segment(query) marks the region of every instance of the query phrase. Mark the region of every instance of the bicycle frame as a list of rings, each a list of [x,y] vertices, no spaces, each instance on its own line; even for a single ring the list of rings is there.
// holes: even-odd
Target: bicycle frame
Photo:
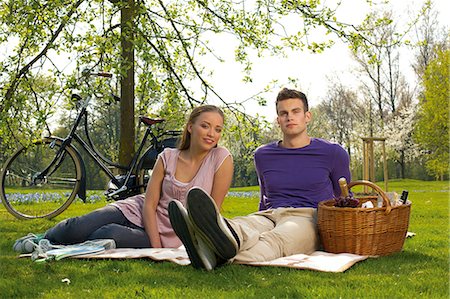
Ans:
[[[87,106],[91,98],[87,98],[84,103],[76,120],[73,126],[71,131],[65,140],[70,140],[67,144],[71,144],[72,139],[75,139],[88,154],[96,163],[107,175],[115,184],[119,183],[112,172],[109,170],[108,166],[113,166],[125,170],[129,171],[129,167],[117,164],[107,159],[100,154],[95,147],[90,137],[88,128],[87,115],[88,115]],[[87,138],[87,142],[83,140],[81,136],[77,134],[76,130],[84,117],[84,130]],[[77,97],[78,95],[74,96]]]
[[[97,94],[93,93],[85,98],[77,94],[71,95],[80,104],[75,118],[66,137],[48,136],[33,142],[33,147],[20,146],[6,162],[5,168],[0,171],[0,192],[1,202],[11,214],[20,219],[51,218],[61,213],[75,200],[76,195],[86,203],[86,169],[83,159],[77,147],[81,146],[100,168],[110,179],[105,194],[109,200],[120,200],[141,193],[151,175],[147,170],[153,169],[160,153],[167,147],[174,148],[181,132],[164,130],[163,127],[153,126],[164,121],[164,119],[154,119],[142,116],[138,120],[146,126],[146,131],[129,165],[125,166],[111,161],[101,154],[94,145],[89,133],[88,114],[88,104]],[[17,189],[27,192],[28,188],[35,189],[39,198],[36,200],[48,200],[43,195],[53,189],[70,190],[70,194],[65,192],[66,200],[62,202],[53,200],[47,204],[36,209],[30,209],[15,199],[9,201],[8,196]],[[89,86],[87,77],[92,75],[111,78],[111,74],[102,72],[94,73],[84,70],[82,74]],[[115,175],[111,167],[119,168],[123,174]],[[84,119],[84,132],[78,132],[80,124],[81,126]],[[121,99],[112,94],[116,101]],[[79,146],[72,145],[75,141]],[[143,148],[149,143],[146,150]]]
[[[42,171],[37,177],[41,179],[47,175],[53,167],[54,171],[58,168],[64,158],[63,154],[66,147],[71,146],[77,151],[79,150],[71,144],[73,140],[74,140],[80,144],[81,146],[94,161],[105,173],[111,180],[112,183],[119,187],[118,189],[108,195],[108,197],[112,197],[126,190],[128,183],[139,160],[143,148],[149,136],[151,136],[152,144],[157,147],[158,145],[158,138],[152,131],[151,125],[164,121],[162,120],[153,120],[153,122],[147,124],[147,128],[145,133],[137,150],[128,166],[120,165],[109,160],[99,153],[95,147],[90,137],[88,127],[87,117],[88,113],[87,108],[92,96],[88,96],[84,101],[82,105],[79,113],[68,135],[64,138],[58,152],[47,168]],[[113,166],[127,171],[125,179],[122,183],[118,180],[108,167],[109,166]],[[78,193],[79,197],[84,201],[85,200],[86,188],[85,177],[84,175]],[[87,143],[76,131],[76,130],[84,118],[84,129],[87,139]],[[81,96],[75,94],[71,96],[81,101]],[[84,163],[82,159],[80,162],[82,163],[84,169]]]

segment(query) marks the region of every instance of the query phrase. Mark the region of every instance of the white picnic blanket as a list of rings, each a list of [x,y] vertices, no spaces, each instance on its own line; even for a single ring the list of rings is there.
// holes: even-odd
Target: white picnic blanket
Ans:
[[[369,257],[346,253],[334,254],[321,251],[317,251],[309,255],[299,254],[276,259],[271,261],[263,262],[259,262],[245,263],[245,265],[256,266],[274,266],[313,270],[327,272],[342,272],[346,270],[356,263]],[[119,259],[142,258],[149,258],[158,261],[169,261],[181,265],[189,265],[190,261],[184,247],[178,248],[162,248],[160,249],[154,248],[137,249],[127,248],[112,249],[99,253],[75,256],[71,258],[103,259]]]
[[[342,272],[348,269],[356,263],[365,260],[368,256],[346,253],[335,254],[322,251],[316,251],[310,255],[300,254],[293,255],[272,260],[272,261],[261,262],[239,263],[251,266],[271,266],[313,270],[325,272]],[[190,265],[190,260],[184,247],[176,248],[146,248],[142,249],[128,248],[118,248],[99,251],[86,254],[82,254],[79,247],[75,246],[76,252],[71,252],[63,256],[58,252],[59,256],[56,260],[66,257],[70,258],[97,259],[123,259],[148,258],[157,261],[169,261],[183,266]],[[407,232],[407,239],[416,235],[412,232]],[[29,257],[33,254],[23,254],[19,257]],[[89,248],[84,248],[87,252]]]

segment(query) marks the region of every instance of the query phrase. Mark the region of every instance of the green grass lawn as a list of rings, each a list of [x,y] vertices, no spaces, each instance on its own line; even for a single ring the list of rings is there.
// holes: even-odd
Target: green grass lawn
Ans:
[[[416,233],[415,237],[406,240],[403,252],[380,258],[372,258],[358,263],[343,273],[324,273],[313,271],[271,267],[254,267],[239,265],[231,265],[218,268],[212,272],[198,271],[189,266],[184,267],[168,262],[155,262],[146,259],[134,260],[76,260],[68,259],[45,264],[37,264],[28,259],[18,259],[16,253],[11,250],[14,240],[30,232],[42,232],[64,218],[83,214],[104,205],[104,201],[86,204],[77,202],[56,219],[23,221],[15,219],[0,206],[0,298],[182,298],[378,298],[449,298],[449,182],[427,182],[411,180],[389,182],[389,191],[400,192],[405,189],[410,191],[409,199],[413,202],[409,230]],[[231,192],[224,205],[223,214],[228,217],[247,214],[256,210],[258,201],[257,193],[251,192],[249,196],[244,196]],[[258,191],[257,188],[238,188],[231,191]],[[66,277],[71,283],[62,282]]]

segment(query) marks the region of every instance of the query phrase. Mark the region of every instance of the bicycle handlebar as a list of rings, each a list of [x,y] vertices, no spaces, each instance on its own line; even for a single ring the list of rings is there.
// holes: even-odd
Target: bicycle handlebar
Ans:
[[[86,77],[91,76],[96,76],[108,78],[112,78],[113,76],[113,74],[108,72],[101,71],[97,72],[92,72],[88,69],[84,69],[82,72],[82,76]]]
[[[87,68],[83,70],[82,70],[80,79],[84,78],[87,84],[89,85],[88,81],[88,77],[93,76],[95,76],[107,78],[112,78],[114,74],[107,72],[103,71],[93,72],[89,69]],[[81,106],[82,108],[86,108],[91,100],[91,96],[87,96],[89,97],[86,97],[82,105]],[[120,97],[116,96],[112,90],[112,89],[110,85],[112,99],[113,98],[116,102],[120,102]],[[79,100],[82,98],[80,97],[77,99]]]
[[[113,77],[113,74],[106,72],[98,72],[94,73],[90,73],[90,75],[102,77],[111,78]]]

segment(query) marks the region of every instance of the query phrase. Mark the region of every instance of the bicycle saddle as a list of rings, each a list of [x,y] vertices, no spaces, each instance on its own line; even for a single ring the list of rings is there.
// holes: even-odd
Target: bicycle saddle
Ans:
[[[139,116],[139,121],[143,123],[150,126],[151,125],[164,122],[165,120],[166,119],[158,118],[151,118],[144,116]]]

